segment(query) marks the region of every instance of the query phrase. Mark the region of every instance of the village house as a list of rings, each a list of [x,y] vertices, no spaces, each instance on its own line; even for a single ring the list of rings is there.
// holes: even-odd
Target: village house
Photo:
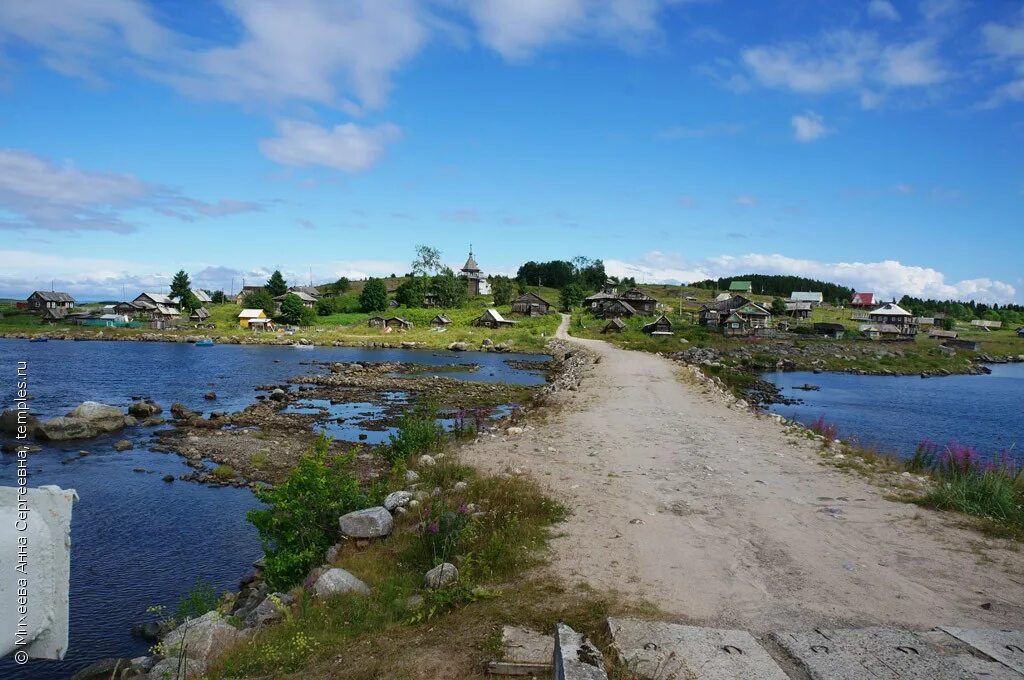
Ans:
[[[819,322],[813,324],[813,331],[818,335],[830,337],[836,339],[842,339],[845,333],[845,328],[842,324],[836,323]]]
[[[314,299],[314,301],[320,298],[322,294],[318,287],[310,285],[311,286],[295,286],[289,287],[288,292],[299,294],[304,294]]]
[[[653,315],[657,307],[657,301],[637,288],[632,288],[620,294],[619,299],[627,303],[633,308],[642,316]]]
[[[823,293],[819,292],[792,292],[788,301],[797,302],[809,303],[813,306],[821,306],[824,302]]]
[[[515,325],[517,322],[503,318],[501,314],[496,309],[490,308],[485,311],[480,317],[471,322],[473,326],[486,327],[495,329],[501,327]]]
[[[240,328],[247,328],[255,330],[262,330],[266,328],[270,320],[267,317],[266,312],[262,309],[242,309],[237,316]]]
[[[703,326],[712,327],[719,327],[723,325],[726,319],[733,310],[743,306],[752,302],[748,298],[737,295],[730,295],[722,299],[717,299],[713,302],[702,305],[699,311],[699,324]]]
[[[112,309],[113,313],[124,315],[131,318],[143,311],[144,309],[131,302],[121,302],[114,304]]]
[[[946,330],[932,327],[928,332],[928,336],[932,338],[949,339],[955,339],[959,336],[957,332],[952,330]]]
[[[200,323],[206,321],[211,315],[209,311],[204,307],[200,307],[189,313],[189,318],[191,322]]]
[[[252,293],[259,292],[257,291],[265,290],[265,286],[262,285],[256,286],[243,285],[242,289],[238,293],[233,300],[236,305],[243,305],[245,297]]]
[[[616,317],[609,320],[602,329],[601,333],[605,334],[610,333],[620,333],[626,328],[626,324],[621,319]]]
[[[273,299],[278,305],[291,295],[297,296],[301,301],[305,308],[313,309],[316,307],[317,299],[308,293],[300,290],[301,291],[292,291],[279,296],[274,297]]]
[[[201,289],[191,289],[191,294],[195,297],[197,301],[204,305],[206,304],[210,304],[213,302],[211,296],[205,291]]]
[[[600,291],[584,299],[583,303],[583,307],[595,315],[601,315],[603,311],[603,306],[609,302],[618,299],[617,294],[615,289],[607,286]]]
[[[748,303],[732,310],[721,325],[725,335],[747,335],[756,330],[768,328],[771,317],[771,313],[765,307],[753,302]]]
[[[748,281],[731,281],[727,291],[733,294],[741,293],[752,294],[753,290],[752,282]]]
[[[379,315],[375,315],[368,318],[368,326],[373,327],[382,327],[385,325],[386,319],[385,317]]]
[[[851,306],[857,308],[873,308],[876,306],[875,297],[872,292],[855,292],[851,301]]]
[[[163,307],[176,310],[180,307],[178,301],[164,294],[158,293],[151,293],[143,292],[132,301],[138,308],[147,312],[151,312],[158,307]]]
[[[952,339],[946,340],[943,344],[947,347],[957,349],[961,349],[973,351],[980,351],[981,347],[981,343],[979,341],[975,341],[957,338],[958,339]]]
[[[527,292],[514,300],[511,307],[513,313],[531,317],[542,316],[550,312],[552,305],[538,295],[534,293]]]
[[[918,326],[915,322],[912,314],[892,301],[872,311],[869,315],[870,324],[875,325],[887,325],[896,327],[899,335],[908,338],[912,338],[917,334]]]
[[[68,294],[63,292],[43,291],[34,291],[26,300],[26,307],[30,310],[39,312],[49,309],[60,309],[66,311],[74,308],[75,304],[74,298]]]
[[[669,336],[673,335],[672,322],[663,314],[654,321],[646,324],[640,329],[645,333],[654,337],[663,336]]]
[[[813,305],[811,302],[801,301],[784,303],[786,311],[785,314],[791,318],[806,319],[810,318]]]
[[[446,327],[452,323],[451,319],[445,315],[441,314],[438,314],[431,319],[430,324],[433,327]]]
[[[635,287],[619,294],[615,288],[607,284],[600,291],[584,299],[584,307],[599,318],[610,319],[616,317],[649,316],[655,314],[658,307],[657,300]]]
[[[640,313],[630,304],[624,300],[616,298],[605,302],[595,314],[596,317],[606,319],[619,317],[624,318],[632,318]]]
[[[176,326],[181,319],[181,315],[180,310],[176,307],[159,304],[145,310],[145,314],[149,316],[153,329],[161,329],[170,328]]]
[[[413,326],[412,322],[400,317],[395,316],[385,319],[384,326],[387,329],[405,331],[410,330]]]
[[[478,265],[473,256],[472,248],[471,246],[468,257],[464,266],[460,271],[462,277],[466,280],[468,293],[470,297],[475,297],[480,295],[486,286],[481,270]]]
[[[68,313],[65,308],[54,307],[56,308],[44,308],[41,313],[41,319],[42,323],[51,325],[61,322],[66,321]]]
[[[987,331],[994,329],[998,329],[1002,327],[1002,321],[984,320],[975,319],[970,321],[971,325],[981,328]]]
[[[901,330],[896,325],[884,323],[871,323],[867,324],[862,324],[857,328],[864,336],[872,340],[897,340],[903,337]]]

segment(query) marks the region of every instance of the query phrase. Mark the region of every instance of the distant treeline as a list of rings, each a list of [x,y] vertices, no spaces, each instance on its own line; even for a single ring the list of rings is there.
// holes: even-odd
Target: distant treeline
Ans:
[[[607,280],[603,261],[599,259],[591,259],[580,256],[568,261],[556,260],[545,262],[538,262],[530,261],[520,266],[515,279],[525,285],[536,286],[542,286],[561,289],[573,283],[579,285],[588,290],[599,290]]]
[[[937,313],[941,313],[952,319],[963,320],[968,320],[976,318],[1003,322],[1009,325],[1015,325],[1024,323],[1024,306],[1013,304],[1004,305],[980,303],[974,301],[938,300],[917,298],[905,295],[898,304],[918,316],[932,316]]]
[[[695,287],[713,290],[727,290],[731,281],[751,281],[754,294],[766,295],[787,298],[794,292],[821,292],[825,300],[830,303],[849,304],[855,291],[850,288],[836,284],[798,276],[786,275],[745,274],[737,276],[725,277],[714,280],[705,280],[690,284]]]

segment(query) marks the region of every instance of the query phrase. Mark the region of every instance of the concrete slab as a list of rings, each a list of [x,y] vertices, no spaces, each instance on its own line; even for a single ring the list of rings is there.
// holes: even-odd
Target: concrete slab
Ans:
[[[609,619],[608,624],[614,647],[622,660],[630,670],[643,678],[662,680],[666,678],[693,680],[731,680],[737,678],[748,680],[786,680],[787,676],[754,638],[747,631],[713,629],[658,622],[627,619]]]
[[[505,625],[502,630],[503,660],[511,662],[524,663],[551,664],[553,656],[554,644],[554,639],[552,635],[546,635],[535,630],[520,626]]]
[[[972,629],[942,626],[942,630],[1007,666],[1024,675],[1024,631],[1001,629]]]
[[[980,658],[969,654],[961,654],[956,657],[959,663],[975,677],[979,680],[1022,680],[1023,675],[999,662]]]
[[[559,623],[556,627],[554,645],[553,665],[554,671],[552,676],[554,680],[609,680],[604,668],[602,655],[584,635],[577,632],[563,623]]]
[[[909,631],[878,627],[848,630],[821,630],[773,633],[774,640],[806,670],[812,680],[974,680],[976,676],[963,666],[956,657]]]

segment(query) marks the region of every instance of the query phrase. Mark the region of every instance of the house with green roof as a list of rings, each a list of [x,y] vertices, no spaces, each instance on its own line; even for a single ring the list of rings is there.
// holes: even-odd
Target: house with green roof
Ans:
[[[749,281],[731,281],[728,290],[734,293],[752,293],[752,283]]]

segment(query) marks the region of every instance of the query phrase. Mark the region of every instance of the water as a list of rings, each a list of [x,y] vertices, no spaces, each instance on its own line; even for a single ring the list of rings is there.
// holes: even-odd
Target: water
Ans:
[[[173,610],[179,597],[201,577],[219,592],[233,588],[260,555],[258,537],[244,516],[257,503],[249,490],[162,481],[162,476],[191,472],[178,456],[148,451],[153,429],[134,428],[96,439],[47,445],[29,459],[30,486],[50,484],[77,489],[80,499],[73,510],[70,630],[69,652],[63,662],[34,660],[21,667],[9,659],[0,660],[0,678],[43,680],[66,678],[93,661],[112,656],[132,657],[147,653],[148,644],[129,635],[131,626],[147,619],[146,608],[162,604]],[[508,360],[536,360],[534,355],[459,353],[432,351],[347,348],[294,349],[289,347],[221,345],[203,348],[171,343],[89,342],[0,340],[0,404],[13,406],[16,361],[28,361],[33,414],[42,419],[63,414],[87,399],[127,407],[133,394],[151,397],[167,410],[174,401],[201,412],[240,410],[255,401],[255,387],[322,370],[314,361],[405,361],[431,366],[480,363],[480,370],[445,370],[441,375],[471,380],[534,384],[545,382],[543,372],[509,367]],[[16,467],[14,455],[0,455],[0,484],[14,486]],[[374,404],[329,405],[331,409],[371,419],[379,406]],[[112,451],[113,442],[124,437],[134,441],[136,449],[122,453]],[[213,389],[218,400],[205,401],[203,394]]]
[[[953,441],[972,446],[986,456],[1006,450],[1018,461],[1024,462],[1024,364],[991,365],[992,375],[961,375],[923,379],[917,376],[896,377],[804,372],[770,373],[763,376],[780,387],[786,396],[801,399],[803,403],[795,405],[773,404],[769,410],[808,425],[821,417],[838,427],[840,438],[854,437],[861,443],[904,458],[910,456],[921,439],[930,439],[941,444]],[[795,388],[808,383],[819,386],[821,391],[803,391]]]

